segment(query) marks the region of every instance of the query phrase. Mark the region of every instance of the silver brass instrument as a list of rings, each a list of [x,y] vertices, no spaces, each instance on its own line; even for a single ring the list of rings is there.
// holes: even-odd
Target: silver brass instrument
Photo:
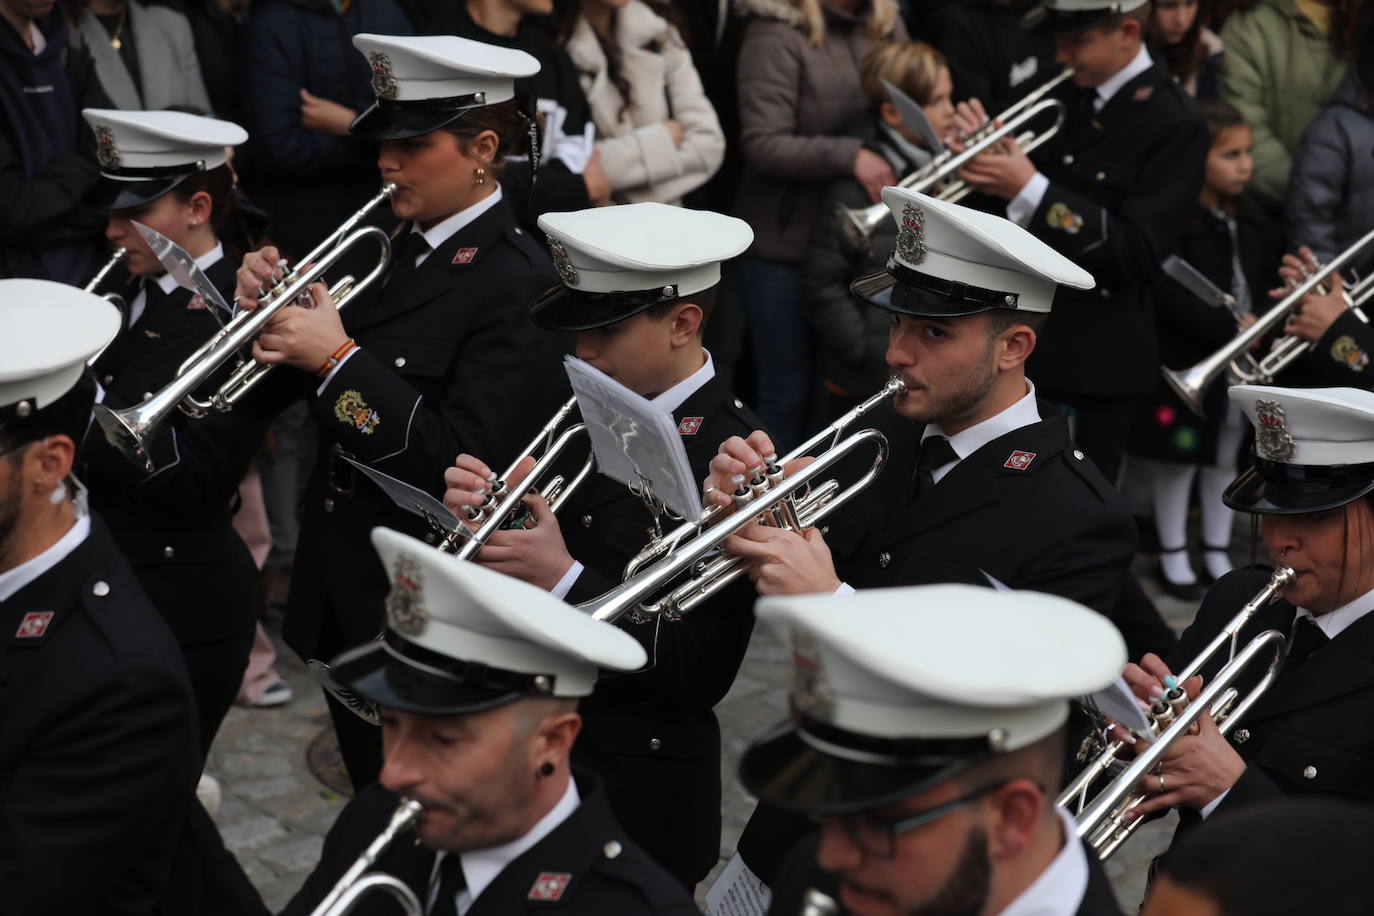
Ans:
[[[110,443],[148,472],[154,470],[147,448],[157,429],[178,407],[190,417],[201,417],[212,411],[227,412],[274,367],[238,355],[282,309],[294,305],[307,289],[356,246],[370,241],[378,245],[379,255],[375,267],[358,282],[347,276],[329,290],[340,310],[385,273],[390,256],[390,238],[378,227],[355,228],[371,210],[390,198],[397,188],[390,183],[304,258],[301,267],[286,274],[263,295],[256,310],[242,311],[183,362],[172,382],[141,403],[117,412],[97,403],[94,414]],[[238,358],[237,366],[225,382],[206,399],[197,398],[192,394],[229,360]]]
[[[86,292],[95,292],[104,281],[108,275],[124,258],[127,254],[127,248],[121,246],[114,249],[108,261],[104,264],[83,289]]]
[[[622,585],[577,607],[597,619],[611,622],[628,613],[643,618],[658,614],[677,619],[745,573],[745,566],[738,558],[719,551],[723,541],[747,525],[765,523],[796,530],[814,527],[860,492],[877,477],[889,453],[886,437],[877,429],[866,429],[841,440],[844,429],[885,401],[907,389],[900,379],[892,379],[880,390],[780,460],[769,455],[769,464],[733,494],[736,511],[716,506],[649,543],[627,566]],[[855,450],[869,444],[877,451],[870,468],[845,490],[833,479],[821,483],[816,479]],[[785,464],[812,453],[822,444],[826,445],[811,464],[793,474],[784,475]],[[685,574],[690,574],[686,581],[677,582]]]
[[[1211,715],[1222,735],[1233,729],[1274,682],[1284,656],[1285,636],[1276,630],[1267,630],[1253,637],[1242,650],[1237,648],[1240,631],[1259,610],[1271,603],[1296,576],[1292,568],[1277,566],[1266,586],[1245,604],[1201,652],[1174,678],[1176,683],[1150,708],[1153,742],[1089,801],[1089,791],[1099,778],[1118,766],[1117,755],[1126,745],[1121,741],[1112,742],[1060,793],[1057,803],[1075,815],[1078,835],[1104,859],[1114,853],[1135,830],[1143,818],[1126,819],[1126,812],[1149,796],[1137,787],[1180,737],[1189,733],[1194,722],[1205,713]],[[1194,700],[1189,701],[1183,685],[1223,649],[1229,649],[1227,662]],[[1250,664],[1267,651],[1270,660],[1263,676],[1242,701],[1232,685]]]
[[[468,537],[463,531],[451,532],[438,547],[464,560],[472,558],[495,532],[502,529],[524,527],[528,511],[523,504],[524,497],[537,489],[555,514],[594,469],[594,456],[589,453],[587,460],[571,481],[565,481],[562,475],[556,475],[540,487],[540,481],[574,439],[588,436],[585,424],[577,423],[559,431],[578,404],[575,396],[564,403],[530,443],[493,483],[493,488],[483,505],[468,510],[469,520],[478,526]],[[535,465],[518,486],[507,484],[522,460],[531,455],[537,456]]]
[[[423,916],[424,910],[414,891],[394,876],[382,873],[364,874],[400,834],[412,827],[422,812],[421,803],[411,800],[403,800],[386,827],[359,856],[314,910],[310,916],[341,916],[352,911],[361,896],[375,890],[382,891],[395,899],[407,916]]]
[[[927,194],[959,171],[967,162],[991,148],[1007,136],[1013,135],[1022,151],[1028,154],[1050,140],[1062,127],[1066,114],[1064,103],[1044,97],[1073,76],[1073,68],[1066,69],[1010,106],[973,134],[965,151],[959,154],[946,150],[920,169],[902,179],[896,186]],[[837,217],[850,242],[859,250],[867,250],[873,231],[891,214],[885,204],[880,202],[865,208],[837,207]],[[946,185],[932,196],[956,204],[974,191],[966,182],[959,180]],[[1051,111],[1055,114],[1054,124],[1042,131],[1021,130]]]
[[[1267,355],[1257,360],[1249,352],[1251,345],[1275,328],[1281,326],[1310,292],[1324,292],[1327,279],[1362,252],[1365,247],[1374,242],[1374,231],[1370,231],[1333,259],[1310,273],[1282,299],[1225,345],[1187,370],[1163,370],[1164,377],[1175,392],[1196,414],[1203,414],[1202,402],[1206,389],[1228,369],[1235,384],[1270,384],[1277,375],[1310,349],[1311,342],[1295,335],[1287,335],[1276,340]],[[1366,278],[1349,291],[1347,303],[1362,321],[1369,322],[1360,306],[1374,295],[1374,280]]]
[[[814,888],[810,888],[806,891],[799,916],[837,916],[842,912],[835,899]]]

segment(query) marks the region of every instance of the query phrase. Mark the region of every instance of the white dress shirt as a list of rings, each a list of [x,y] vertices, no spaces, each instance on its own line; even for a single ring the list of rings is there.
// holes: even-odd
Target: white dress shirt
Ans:
[[[1025,228],[1039,206],[1049,186],[1049,179],[1037,170],[1013,199],[1009,203],[1006,210],[1007,219]],[[1099,111],[1126,83],[1148,69],[1152,64],[1152,58],[1143,43],[1136,56],[1128,64],[1097,87],[1093,105],[1095,112]]]
[[[505,867],[541,841],[573,814],[580,804],[580,797],[574,779],[569,778],[567,790],[552,809],[525,835],[501,846],[460,853],[460,862],[466,885],[457,895],[455,905],[458,916],[463,916],[481,894],[499,875]],[[447,853],[441,852],[436,858],[431,872],[426,907],[426,913],[433,908],[439,888],[440,865]]]
[[[1082,843],[1077,839],[1074,820],[1063,808],[1055,807],[1063,832],[1063,845],[1057,856],[1029,887],[1013,900],[998,916],[1072,916],[1081,906],[1089,881],[1089,869],[1087,857]]]
[[[147,305],[146,281],[130,304],[128,326],[132,327],[140,318]],[[195,264],[203,270],[207,270],[223,258],[224,252],[222,244],[218,243],[209,252],[195,259]],[[165,296],[169,295],[179,287],[176,279],[169,273],[165,272],[153,280]],[[213,304],[207,303],[207,307],[213,308]]]
[[[712,358],[709,352],[703,348],[705,359],[703,365],[694,373],[653,398],[650,403],[662,409],[671,416],[689,398],[714,377],[714,367]],[[549,591],[553,596],[562,599],[566,597],[585,568],[583,564],[575,560],[557,584]]]

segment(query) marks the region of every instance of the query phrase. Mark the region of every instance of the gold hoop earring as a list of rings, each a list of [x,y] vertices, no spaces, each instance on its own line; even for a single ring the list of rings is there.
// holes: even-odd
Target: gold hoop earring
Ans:
[[[485,184],[486,169],[479,166],[474,173],[474,184],[480,186]]]

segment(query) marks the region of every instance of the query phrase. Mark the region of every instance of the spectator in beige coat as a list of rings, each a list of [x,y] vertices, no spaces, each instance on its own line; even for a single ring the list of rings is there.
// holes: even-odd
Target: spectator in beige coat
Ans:
[[[653,201],[680,205],[684,195],[706,183],[721,165],[726,142],[715,111],[704,93],[700,79],[668,4],[649,0],[558,0],[556,7],[560,35],[577,70],[596,125],[601,166],[608,175],[615,202]]]

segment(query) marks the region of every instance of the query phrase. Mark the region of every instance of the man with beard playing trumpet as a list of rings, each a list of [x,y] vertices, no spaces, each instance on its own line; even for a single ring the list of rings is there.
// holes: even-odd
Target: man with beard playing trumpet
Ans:
[[[1179,739],[1141,787],[1155,793],[1128,813],[1128,817],[1181,807],[1184,829],[1213,813],[1284,795],[1312,793],[1367,801],[1374,797],[1374,671],[1374,502],[1374,393],[1350,388],[1292,389],[1264,386],[1231,387],[1230,396],[1257,427],[1251,466],[1234,481],[1222,497],[1230,508],[1254,513],[1269,561],[1290,568],[1296,574],[1279,599],[1259,609],[1243,627],[1235,644],[1242,646],[1262,631],[1275,630],[1288,636],[1284,659],[1274,684],[1225,737],[1207,714],[1200,717],[1197,732]],[[1268,580],[1268,570],[1237,569],[1217,582],[1204,600],[1196,618],[1166,662],[1153,654],[1126,666],[1123,675],[1138,697],[1148,702],[1173,685],[1173,672],[1182,669]],[[1193,696],[1227,659],[1220,653],[1183,687]],[[1263,673],[1255,666],[1235,683],[1244,697]]]
[[[991,579],[1009,586],[1063,595],[1105,614],[1113,607],[1135,549],[1136,529],[1119,494],[1072,443],[1064,414],[1038,398],[1023,370],[1060,285],[1089,289],[1093,278],[1029,233],[1004,219],[891,186],[882,193],[900,229],[887,270],[856,280],[853,292],[893,316],[886,361],[908,390],[873,414],[892,448],[880,479],[829,519],[827,533],[749,525],[723,547],[746,560],[759,594],[831,593],[841,589],[952,582],[987,585]],[[732,438],[721,446],[706,483],[707,503],[726,505],[737,486],[775,450],[767,435],[757,430],[746,439]],[[770,816],[756,814],[740,843],[741,856],[766,884],[780,856],[804,827],[799,819],[765,828]],[[839,475],[839,480],[856,480],[861,467]]]

